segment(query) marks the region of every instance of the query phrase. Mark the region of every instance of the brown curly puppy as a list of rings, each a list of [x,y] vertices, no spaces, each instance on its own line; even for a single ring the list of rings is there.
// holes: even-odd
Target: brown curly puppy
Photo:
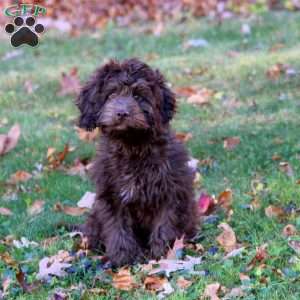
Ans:
[[[176,238],[194,236],[197,225],[196,207],[193,198],[193,173],[187,165],[188,156],[182,144],[176,140],[169,127],[169,123],[175,112],[175,97],[171,90],[167,87],[164,78],[158,70],[154,70],[144,63],[136,59],[130,59],[123,62],[111,61],[96,71],[83,88],[76,102],[81,113],[79,123],[80,127],[90,130],[99,127],[102,133],[97,155],[92,171],[92,177],[96,187],[97,197],[92,210],[85,225],[84,230],[88,237],[91,248],[98,248],[104,246],[106,252],[113,264],[117,266],[137,261],[146,254],[153,258],[161,258],[173,244]]]

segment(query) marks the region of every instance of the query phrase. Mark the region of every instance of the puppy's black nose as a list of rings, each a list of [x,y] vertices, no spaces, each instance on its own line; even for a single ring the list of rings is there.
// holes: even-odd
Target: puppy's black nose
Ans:
[[[118,117],[123,119],[124,118],[125,118],[129,116],[129,112],[126,110],[119,110],[117,113],[117,115]]]

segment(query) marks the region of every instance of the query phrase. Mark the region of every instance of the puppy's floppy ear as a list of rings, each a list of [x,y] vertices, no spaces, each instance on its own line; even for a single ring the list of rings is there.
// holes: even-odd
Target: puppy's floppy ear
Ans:
[[[108,63],[94,73],[89,80],[83,87],[79,95],[75,101],[75,103],[79,109],[81,113],[79,119],[79,127],[83,128],[87,130],[94,130],[97,126],[97,116],[101,109],[104,103],[104,100],[102,94],[102,90],[106,76],[108,75],[110,68],[110,63]]]
[[[162,99],[161,108],[160,106],[162,120],[163,124],[166,124],[172,119],[176,112],[176,100],[175,95],[167,85],[165,80],[162,74],[157,70],[156,69],[156,73],[160,88],[161,89]]]

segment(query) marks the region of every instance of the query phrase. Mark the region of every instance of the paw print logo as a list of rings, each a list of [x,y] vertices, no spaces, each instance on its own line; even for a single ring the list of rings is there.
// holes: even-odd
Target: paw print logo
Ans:
[[[7,33],[11,34],[11,45],[15,47],[18,47],[24,44],[26,44],[32,47],[33,47],[37,46],[39,41],[39,36],[37,35],[43,32],[44,32],[44,26],[41,24],[36,24],[35,26],[36,21],[34,17],[30,16],[26,18],[25,23],[23,17],[19,16],[14,19],[13,24],[12,23],[6,24],[5,29]]]

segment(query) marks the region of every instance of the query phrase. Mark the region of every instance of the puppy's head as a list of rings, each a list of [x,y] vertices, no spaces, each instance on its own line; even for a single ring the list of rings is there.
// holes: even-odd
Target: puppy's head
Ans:
[[[166,85],[164,78],[158,70],[153,70],[146,64],[136,59],[130,59],[120,63],[115,61],[111,61],[96,71],[90,79],[82,89],[76,103],[81,113],[79,122],[79,126],[88,130],[100,127],[103,133],[116,136],[128,136],[129,133],[159,133],[166,125],[167,127],[175,112],[175,98],[173,93]]]

